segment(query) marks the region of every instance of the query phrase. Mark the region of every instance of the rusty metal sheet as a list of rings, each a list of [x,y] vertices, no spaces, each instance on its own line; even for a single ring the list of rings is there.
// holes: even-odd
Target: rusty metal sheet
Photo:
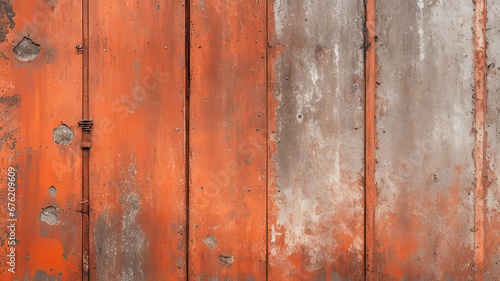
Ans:
[[[81,56],[76,52],[75,45],[81,41],[81,4],[77,1],[0,1],[0,205],[1,251],[0,258],[0,280],[76,280],[80,278],[81,240],[80,187],[81,163],[79,141],[81,137],[78,128],[81,106]]]
[[[186,280],[186,222],[185,125],[184,117],[185,103],[185,8],[182,1],[112,1],[90,1],[90,117],[94,119],[92,134],[90,191],[91,221],[90,254],[91,280]]]
[[[500,276],[500,193],[499,189],[500,165],[500,63],[500,2],[496,1],[488,1],[488,13],[487,40],[488,44],[487,55],[487,86],[488,90],[486,122],[487,142],[486,148],[487,158],[487,171],[486,175],[488,184],[487,189],[485,205],[486,209],[485,224],[485,246],[486,248],[484,260],[487,278],[494,280]]]
[[[364,1],[294,1],[280,0],[271,5],[270,57],[269,68],[271,88],[270,93],[270,151],[269,224],[269,280],[363,280],[364,213],[363,209],[364,141],[364,76],[363,47]]]
[[[472,130],[474,116],[473,81],[473,46],[471,29],[474,12],[473,1],[399,1],[379,0],[377,8],[377,17],[379,67],[376,114],[377,118],[376,182],[378,189],[375,216],[375,256],[372,270],[375,280],[398,280],[407,279],[440,280],[448,279],[467,280],[474,278],[474,161],[472,154],[475,147],[475,139]]]
[[[190,177],[189,200],[189,280],[265,280],[266,272],[266,117],[266,1],[212,1],[191,1],[190,8],[190,67],[191,71],[189,149]]]

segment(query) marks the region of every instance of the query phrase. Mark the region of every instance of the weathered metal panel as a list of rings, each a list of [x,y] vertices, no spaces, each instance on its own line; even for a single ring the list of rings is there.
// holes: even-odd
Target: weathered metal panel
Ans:
[[[484,261],[487,279],[494,280],[500,276],[500,184],[499,180],[500,174],[500,82],[500,2],[496,1],[488,1],[488,10],[487,39],[488,43],[487,56],[487,86],[488,90],[486,123],[487,141],[487,167],[488,169],[486,174],[488,183],[486,196],[485,239],[485,244],[486,248]]]
[[[466,280],[474,278],[474,164],[472,153],[474,149],[473,118],[473,48],[471,28],[474,14],[472,1],[400,1],[380,0],[377,7],[378,13],[377,25],[378,35],[377,52],[379,59],[379,69],[377,98],[377,136],[378,140],[376,176],[378,194],[375,216],[375,243],[374,278],[381,280],[404,280],[408,279],[439,280],[449,279]]]
[[[276,122],[270,125],[270,155],[269,226],[269,280],[363,280],[363,243],[364,214],[363,210],[364,138],[364,82],[363,41],[364,9],[363,1],[293,1],[282,0],[273,2],[271,18],[270,57],[270,123]]]
[[[266,1],[217,1],[191,1],[190,37],[190,66],[191,72],[189,148],[190,165],[189,214],[189,278],[193,280],[265,280],[266,268],[266,110]]]
[[[0,191],[0,225],[1,231],[0,280],[76,280],[80,278],[81,240],[80,187],[81,166],[78,123],[80,117],[81,83],[81,56],[76,52],[75,45],[81,41],[81,4],[77,1],[0,1]],[[9,191],[9,182],[15,182],[16,188]],[[15,273],[9,272],[14,267]]]
[[[186,280],[186,198],[185,165],[185,123],[184,118],[185,100],[185,10],[183,1],[149,2],[114,0],[110,1],[91,1],[90,6],[90,115],[93,120],[91,158],[91,275],[92,280]]]

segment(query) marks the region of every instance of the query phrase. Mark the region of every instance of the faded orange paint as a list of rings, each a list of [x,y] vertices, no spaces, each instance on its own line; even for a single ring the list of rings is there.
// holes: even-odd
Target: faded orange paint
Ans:
[[[90,254],[91,280],[186,280],[186,217],[185,122],[184,118],[185,104],[185,7],[182,1],[141,2],[139,1],[90,1],[90,116],[94,121],[90,154],[90,203],[91,209]]]
[[[14,0],[10,11],[10,1],[3,1],[0,7],[2,20],[1,32],[8,31],[5,41],[0,42],[0,125],[2,134],[0,156],[1,169],[0,216],[2,233],[1,280],[56,278],[62,280],[75,280],[80,279],[81,235],[80,192],[80,178],[81,170],[78,123],[80,116],[81,84],[81,56],[76,52],[75,45],[81,41],[81,6],[79,2],[28,1],[24,3]],[[18,242],[15,248],[16,261],[15,274],[9,273],[6,255],[10,252],[7,238],[9,234],[6,227],[9,216],[7,209],[7,175],[8,167],[16,168],[17,184],[15,207],[16,221],[15,236]],[[18,50],[17,57],[13,50],[26,36],[40,47],[39,55],[29,61],[21,61],[25,53]],[[74,132],[74,138],[63,141],[64,145],[53,141],[53,132],[62,122]],[[33,50],[37,50],[29,40],[25,39]]]
[[[190,63],[191,79],[190,83],[189,176],[189,280],[266,280],[266,274],[266,68],[266,1],[219,1],[190,1]],[[218,242],[209,244],[214,239]]]

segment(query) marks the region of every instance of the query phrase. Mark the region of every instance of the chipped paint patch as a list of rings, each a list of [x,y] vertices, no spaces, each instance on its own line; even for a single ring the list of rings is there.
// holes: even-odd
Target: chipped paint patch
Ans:
[[[65,124],[60,124],[57,128],[53,129],[53,141],[58,144],[65,145],[70,145],[73,140],[75,134],[73,130],[68,126]]]
[[[220,263],[228,266],[232,265],[234,261],[234,256],[232,255],[221,255],[223,254],[219,255],[219,259]]]
[[[203,242],[206,246],[210,248],[210,250],[214,250],[217,245],[218,241],[217,240],[214,236],[210,235],[208,235],[203,241]]]
[[[39,220],[46,223],[50,225],[57,225],[61,222],[60,221],[58,213],[58,208],[51,206],[50,206],[46,208],[43,208],[42,212],[40,213]]]
[[[37,44],[32,41],[33,40],[27,37],[24,37],[14,48],[13,50],[14,54],[19,60],[24,61],[31,61],[35,59],[39,56],[40,52],[40,45]]]
[[[51,197],[55,197],[57,193],[57,188],[53,186],[52,185],[49,189],[49,194]]]
[[[38,270],[33,277],[33,280],[36,281],[59,281],[61,280],[58,276],[52,275],[47,274],[46,272],[42,270]]]

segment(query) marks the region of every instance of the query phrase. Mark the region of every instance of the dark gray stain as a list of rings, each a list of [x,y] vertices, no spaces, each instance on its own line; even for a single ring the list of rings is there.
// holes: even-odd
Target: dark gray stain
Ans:
[[[333,271],[331,273],[331,281],[341,281],[341,277],[337,272]]]
[[[217,245],[217,239],[213,236],[212,235],[208,235],[203,241],[204,244],[210,248],[210,250],[213,250]]]
[[[141,189],[140,184],[136,184],[136,176],[138,172],[136,168],[136,162],[135,158],[132,154],[127,169],[122,169],[122,179],[119,184],[120,192],[120,201],[122,208],[120,250],[123,256],[120,262],[120,268],[121,280],[146,280],[149,262],[148,256],[149,248],[149,242],[146,236],[137,220],[141,207],[141,200],[136,191]]]
[[[15,13],[12,8],[12,1],[10,0],[0,0],[0,43],[8,41],[6,37],[9,32],[9,29],[13,29],[15,27],[14,16],[15,18]]]
[[[137,280],[146,280],[146,275],[143,266],[147,261],[147,254],[149,247],[149,243],[140,227],[136,220],[140,210],[141,201],[138,195],[132,192],[125,195],[121,198],[123,217],[122,224],[122,231],[121,242],[123,257],[123,262],[121,266],[121,274],[122,280],[130,281]]]
[[[61,222],[60,221],[58,214],[58,210],[56,207],[50,206],[42,209],[42,212],[41,212],[39,217],[40,221],[44,222],[50,225],[57,225]]]
[[[74,135],[75,134],[73,130],[66,125],[61,123],[58,127],[53,130],[53,141],[58,144],[64,145],[68,145],[72,142]]]
[[[108,211],[103,211],[97,220],[94,236],[96,251],[96,255],[97,265],[96,269],[97,275],[97,280],[111,280],[115,279],[117,270],[116,266],[118,250],[117,251],[118,238],[116,232],[119,227],[119,218],[112,218]]]
[[[233,264],[234,260],[234,256],[232,255],[222,255],[222,253],[219,257],[219,261],[223,264],[229,266]]]
[[[39,56],[40,52],[40,45],[37,44],[33,42],[30,38],[26,37],[24,37],[14,48],[13,50],[14,54],[19,60],[24,61],[31,61],[35,59]]]
[[[135,157],[131,154],[129,163],[127,168],[121,170],[121,179],[109,185],[120,189],[119,205],[114,205],[122,207],[116,213],[106,209],[102,212],[97,220],[96,229],[94,236],[96,242],[97,280],[122,280],[126,281],[139,280],[147,280],[147,276],[149,271],[149,242],[145,234],[142,229],[142,225],[137,221],[141,210],[141,200],[139,195],[135,192],[141,189],[141,185],[136,183],[135,177],[137,173],[135,161]],[[173,261],[182,264],[183,260]]]
[[[19,106],[21,101],[21,99],[20,95],[16,93],[16,94],[11,95],[13,96],[4,95],[0,97],[0,104],[6,105],[9,107]]]
[[[49,275],[45,272],[46,271],[38,270],[35,274],[33,278],[34,281],[58,281],[62,280],[58,277],[53,275]]]

